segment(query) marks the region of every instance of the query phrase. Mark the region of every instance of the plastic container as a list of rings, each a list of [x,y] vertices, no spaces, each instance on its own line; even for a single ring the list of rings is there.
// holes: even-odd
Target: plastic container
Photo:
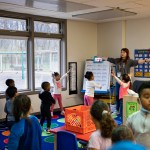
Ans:
[[[95,126],[91,118],[90,113],[90,106],[79,105],[81,106],[70,107],[65,109],[65,118],[66,130],[67,130],[79,133],[83,133],[83,134],[94,131],[95,130],[96,130]]]

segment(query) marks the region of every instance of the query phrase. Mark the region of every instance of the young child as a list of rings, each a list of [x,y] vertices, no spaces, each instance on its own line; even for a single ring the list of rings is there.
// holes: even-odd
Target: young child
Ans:
[[[13,110],[13,114],[15,118],[16,123],[13,126],[10,132],[10,134],[8,142],[8,149],[11,150],[41,150],[41,127],[39,123],[37,118],[34,116],[30,115],[31,105],[31,101],[29,97],[25,95],[20,95],[15,98],[13,103],[14,105]]]
[[[41,100],[41,109],[40,107],[41,111],[41,118],[40,123],[43,129],[43,124],[45,120],[46,117],[47,121],[47,133],[50,133],[51,120],[50,107],[52,104],[55,104],[55,101],[52,96],[50,92],[50,83],[48,82],[43,82],[41,85],[41,86],[43,90],[39,95],[39,97]]]
[[[122,141],[120,142],[119,142],[115,144],[109,149],[107,150],[149,150],[143,146],[139,144],[136,144],[130,141]]]
[[[131,86],[131,82],[130,77],[128,74],[124,74],[120,77],[122,77],[122,79],[121,81],[118,77],[117,78],[113,72],[112,71],[112,75],[120,85],[119,94],[120,108],[120,114],[122,119],[123,117],[123,96],[127,95],[128,94],[127,91],[130,87]]]
[[[7,88],[6,92],[9,98],[6,102],[5,105],[4,110],[7,115],[6,119],[9,130],[10,130],[13,125],[15,122],[15,117],[14,119],[12,108],[13,110],[13,103],[14,99],[17,95],[17,88],[13,86],[11,86]]]
[[[5,82],[5,84],[9,87],[10,87],[14,86],[15,88],[15,81],[12,79],[7,79]],[[5,91],[6,97],[6,102],[9,98],[9,97]]]
[[[112,134],[112,138],[111,136],[112,142],[112,143],[116,143],[120,141],[133,141],[134,143],[134,137],[132,132],[131,129],[124,125],[119,125],[121,126],[117,126],[117,127],[113,129]]]
[[[85,91],[84,100],[84,105],[91,106],[94,101],[94,91],[96,87],[98,88],[102,88],[100,84],[99,84],[94,81],[94,77],[93,72],[89,71],[87,71],[84,77],[87,78]]]
[[[150,82],[145,82],[139,87],[138,94],[139,94],[138,103],[141,104],[141,109],[133,114],[127,118],[127,122],[126,123],[129,128],[133,131],[134,136],[136,140],[136,142],[140,143],[144,145],[150,149],[150,139],[149,141],[150,133]]]
[[[52,97],[53,95],[53,97],[55,101],[58,100],[58,103],[61,110],[61,115],[64,115],[65,114],[62,103],[61,89],[62,87],[61,83],[64,78],[67,77],[70,71],[70,69],[68,72],[61,77],[60,78],[60,74],[58,72],[54,72],[52,75],[52,78],[54,79],[52,79],[54,87]],[[51,116],[53,116],[54,104],[51,106]]]
[[[91,134],[88,146],[88,150],[104,150],[108,149],[111,145],[112,144],[111,140],[112,130],[116,127],[116,123],[115,122],[111,116],[108,105],[106,103],[99,101],[101,100],[97,100],[92,104],[90,112],[92,119],[96,127],[96,131],[95,131]]]

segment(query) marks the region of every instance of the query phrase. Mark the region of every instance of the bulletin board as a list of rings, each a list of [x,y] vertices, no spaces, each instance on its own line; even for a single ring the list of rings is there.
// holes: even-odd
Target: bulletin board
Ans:
[[[110,83],[111,69],[111,65],[108,61],[104,61],[100,63],[96,63],[92,60],[86,60],[85,65],[84,76],[86,72],[87,71],[92,71],[94,75],[94,81],[101,84],[102,86],[102,88],[101,89],[95,88],[95,93],[99,94],[100,93],[108,93],[110,89]],[[82,92],[85,92],[86,80],[88,79],[84,78],[83,83],[83,88]]]
[[[70,71],[69,76],[69,95],[73,94],[77,94],[77,62],[69,62],[68,65]]]
[[[149,78],[150,76],[150,63],[145,62],[144,64],[140,64],[134,68],[134,76],[136,77]],[[148,58],[150,58],[150,49],[136,49],[134,52],[135,61],[136,60],[143,59],[141,60]]]

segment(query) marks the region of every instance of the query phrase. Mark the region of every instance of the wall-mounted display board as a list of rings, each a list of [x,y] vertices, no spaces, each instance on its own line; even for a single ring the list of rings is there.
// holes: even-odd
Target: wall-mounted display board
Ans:
[[[134,76],[136,77],[140,77],[149,78],[150,76],[150,63],[145,62],[144,64],[140,64],[134,68]],[[135,61],[136,60],[150,58],[150,49],[136,49],[134,52]]]
[[[69,62],[68,65],[70,71],[69,76],[69,95],[73,94],[77,94],[77,62]]]

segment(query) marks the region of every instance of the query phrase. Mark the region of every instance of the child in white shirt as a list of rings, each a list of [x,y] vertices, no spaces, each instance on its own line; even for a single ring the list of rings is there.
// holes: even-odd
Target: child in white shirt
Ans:
[[[98,88],[102,88],[100,84],[95,82],[94,80],[94,76],[92,72],[91,71],[87,71],[85,75],[85,78],[89,79],[86,81],[86,86],[84,98],[84,105],[91,106],[94,100],[94,91],[96,87]]]
[[[115,122],[111,116],[110,114],[108,105],[106,103],[102,102],[100,100],[96,100],[91,107],[90,114],[91,112],[92,119],[96,127],[96,131],[91,134],[90,139],[88,145],[88,150],[105,150],[111,147],[112,142],[111,141],[112,130],[116,127],[116,123]]]
[[[52,75],[53,79],[52,78],[53,84],[54,86],[52,95],[55,101],[58,100],[58,103],[61,110],[61,115],[64,115],[65,112],[64,111],[62,103],[61,89],[62,87],[61,83],[64,78],[67,77],[70,71],[70,69],[68,72],[61,77],[60,78],[60,74],[58,72],[54,72]],[[53,116],[54,105],[56,104],[52,104],[51,109],[51,116]]]

